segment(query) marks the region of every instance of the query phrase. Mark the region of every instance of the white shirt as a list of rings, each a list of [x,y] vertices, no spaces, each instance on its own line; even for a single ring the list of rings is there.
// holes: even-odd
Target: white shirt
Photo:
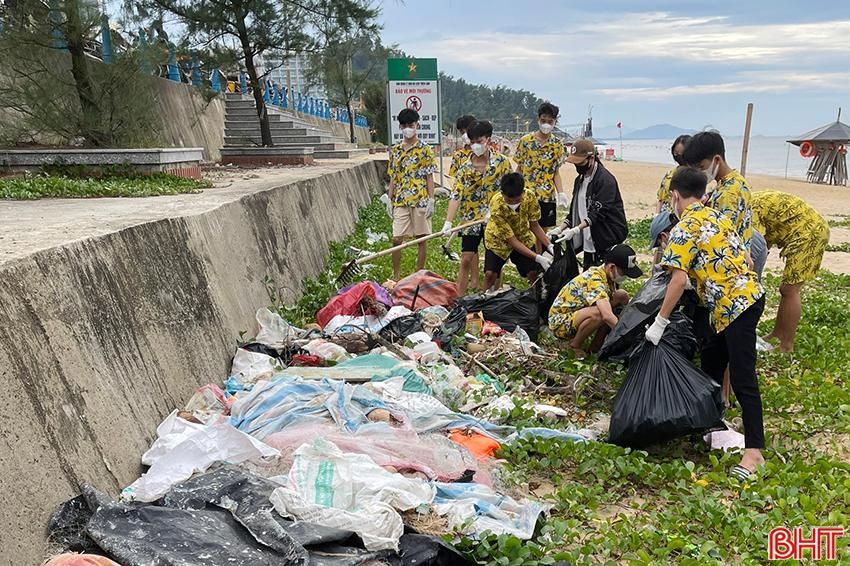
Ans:
[[[594,162],[593,169],[585,175],[579,188],[574,209],[573,217],[578,218],[578,223],[585,221],[588,217],[586,196],[588,187],[593,178],[597,169],[596,163]],[[590,225],[576,235],[573,240],[573,247],[575,250],[582,249],[586,252],[592,253],[596,252],[591,233]]]

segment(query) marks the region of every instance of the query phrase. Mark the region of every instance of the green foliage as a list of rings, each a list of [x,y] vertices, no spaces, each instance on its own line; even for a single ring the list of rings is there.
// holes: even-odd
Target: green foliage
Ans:
[[[826,251],[841,252],[850,253],[850,242],[844,242],[839,244],[831,244],[827,246]]]
[[[531,92],[523,89],[513,89],[500,85],[493,87],[487,85],[468,83],[463,79],[440,73],[443,121],[445,128],[453,125],[456,118],[464,114],[474,114],[477,118],[492,121],[495,130],[515,130],[519,122],[520,129],[524,129],[528,122],[530,131],[536,130],[537,108],[544,101]]]
[[[635,221],[629,222],[629,234],[626,242],[639,253],[650,253],[650,227],[652,218],[645,218]]]
[[[16,178],[0,179],[0,199],[11,199],[30,200],[44,198],[136,197],[140,197],[189,193],[211,186],[208,181],[189,179],[164,174],[123,176],[113,172],[97,177],[89,178],[82,176],[59,176],[40,174]]]
[[[833,227],[850,227],[850,215],[841,220],[829,220],[829,225]]]

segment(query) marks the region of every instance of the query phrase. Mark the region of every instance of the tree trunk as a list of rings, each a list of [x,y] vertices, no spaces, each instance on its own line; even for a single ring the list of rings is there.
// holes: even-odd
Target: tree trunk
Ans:
[[[80,134],[85,138],[86,142],[98,147],[108,144],[108,135],[100,126],[101,111],[96,98],[94,85],[84,49],[84,38],[78,0],[69,0],[65,2],[67,20],[65,41],[71,57],[71,70],[81,110],[81,117],[79,126]]]
[[[254,63],[250,42],[247,35],[247,30],[239,29],[241,43],[247,72],[253,88],[252,89],[260,126],[262,146],[267,147],[273,146],[273,143],[268,114],[263,98],[265,90],[265,85],[260,83]]]
[[[351,143],[356,143],[356,139],[354,127],[354,115],[352,111],[351,101],[349,98],[346,103],[348,114],[350,134],[350,139]]]

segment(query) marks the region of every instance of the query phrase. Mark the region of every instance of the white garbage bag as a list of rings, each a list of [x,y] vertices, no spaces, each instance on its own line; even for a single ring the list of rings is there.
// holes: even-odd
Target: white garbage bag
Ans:
[[[262,353],[252,352],[238,347],[233,359],[230,375],[243,385],[253,384],[261,380],[269,379],[274,374],[283,369],[275,358]]]
[[[369,551],[388,549],[397,550],[404,529],[401,516],[396,512],[412,509],[424,504],[430,504],[434,497],[434,488],[424,480],[405,477],[382,468],[364,454],[343,453],[335,444],[319,438],[308,444],[304,444],[295,451],[293,464],[286,481],[287,485],[272,492],[270,500],[281,515],[325,526],[356,531]]]
[[[266,308],[259,308],[256,313],[256,318],[259,329],[255,341],[277,349],[281,349],[288,345],[294,340],[296,340],[303,330],[293,327],[280,316]]]

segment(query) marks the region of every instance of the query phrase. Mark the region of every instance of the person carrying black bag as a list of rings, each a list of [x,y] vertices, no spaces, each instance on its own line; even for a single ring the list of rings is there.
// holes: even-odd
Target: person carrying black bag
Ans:
[[[556,242],[571,241],[574,251],[583,251],[583,269],[602,264],[606,251],[616,245],[623,243],[628,235],[628,229],[623,202],[616,178],[601,163],[592,140],[579,137],[569,149],[570,153],[566,160],[574,165],[578,174],[575,180],[569,221],[549,233],[550,238],[557,237]]]

